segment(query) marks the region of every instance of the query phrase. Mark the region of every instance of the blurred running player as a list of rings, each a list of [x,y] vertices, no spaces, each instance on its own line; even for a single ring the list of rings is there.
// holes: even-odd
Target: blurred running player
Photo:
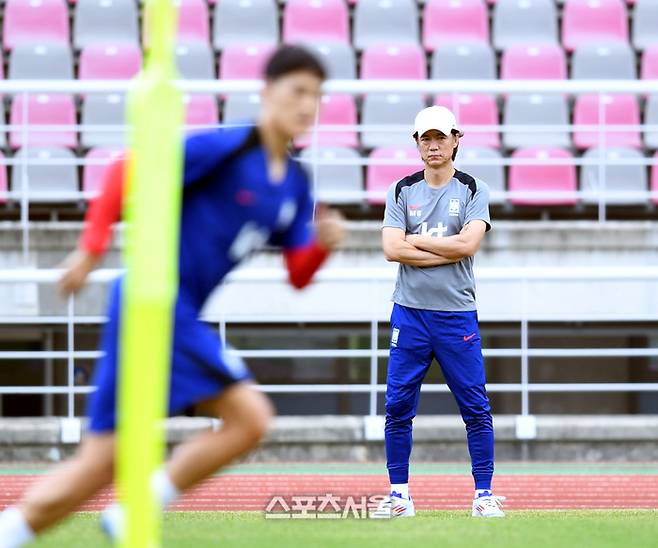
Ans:
[[[335,212],[320,211],[312,227],[313,204],[306,175],[288,153],[290,141],[302,134],[313,124],[326,72],[318,60],[303,48],[286,46],[276,51],[266,66],[261,113],[255,126],[203,132],[185,139],[178,293],[174,323],[169,414],[178,414],[193,406],[197,413],[223,419],[220,431],[204,433],[179,447],[165,467],[154,475],[152,485],[163,510],[183,492],[257,445],[267,430],[273,411],[269,399],[254,387],[248,370],[241,360],[230,354],[212,329],[197,319],[205,300],[226,275],[254,250],[266,243],[283,248],[291,284],[302,289],[344,236],[343,225]],[[116,414],[116,385],[119,350],[122,280],[118,279],[110,289],[109,310],[100,348],[105,352],[96,367],[94,383],[98,388],[88,403],[89,430],[75,458],[29,490],[21,502],[0,515],[0,548],[20,547],[70,513],[113,479]],[[65,295],[79,291],[105,251],[111,236],[111,225],[120,218],[126,162],[120,161],[107,168],[102,192],[90,209],[79,247],[66,261],[60,288]],[[102,521],[105,530],[116,539],[121,533],[122,513],[116,505],[105,512]]]

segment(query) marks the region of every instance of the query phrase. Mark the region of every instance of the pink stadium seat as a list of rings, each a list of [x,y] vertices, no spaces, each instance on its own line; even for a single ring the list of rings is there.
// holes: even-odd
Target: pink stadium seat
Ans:
[[[83,177],[82,188],[83,192],[90,192],[94,193],[99,191],[104,172],[108,164],[112,161],[122,156],[126,152],[122,149],[118,148],[107,148],[101,147],[91,149],[85,159],[91,162],[83,167]]]
[[[509,173],[508,188],[509,192],[550,193],[568,193],[564,195],[552,197],[548,195],[539,196],[511,197],[511,203],[515,205],[539,205],[543,206],[560,205],[574,205],[577,201],[577,178],[575,165],[560,165],[552,161],[558,159],[563,160],[572,159],[572,155],[567,150],[556,148],[529,148],[516,150],[511,158],[518,159],[532,159],[541,160],[540,165],[511,165]]]
[[[385,203],[385,194],[389,187],[395,182],[424,168],[420,159],[418,151],[414,146],[408,147],[384,147],[376,149],[370,154],[370,159],[375,160],[394,160],[402,162],[398,165],[372,165],[368,166],[366,179],[366,190],[370,192],[382,193],[382,197],[372,197],[368,198],[369,203],[374,204],[381,204]]]
[[[658,150],[654,155],[654,162],[652,168],[651,182],[650,189],[653,192],[658,192]],[[658,196],[656,196],[651,199],[656,204],[658,204]]]
[[[614,125],[640,125],[640,111],[638,101],[633,95],[603,95],[603,104],[605,131],[605,146],[640,148],[641,144],[640,134],[639,130],[631,131],[619,131],[614,129]],[[577,97],[574,109],[574,125],[599,125],[599,96],[587,94]],[[587,131],[574,131],[574,144],[580,150],[601,146],[599,128]]]
[[[284,8],[283,21],[283,41],[287,43],[310,42],[333,42],[350,43],[349,12],[344,0],[288,0]]]
[[[217,101],[213,95],[205,94],[187,94],[184,98],[186,113],[185,122],[186,126],[214,126],[218,124],[219,116]]]
[[[641,76],[642,79],[658,79],[658,43],[650,46],[645,49],[642,59]]]
[[[273,50],[273,46],[269,45],[257,45],[232,45],[224,48],[220,61],[219,72],[219,79],[260,79],[266,63]]]
[[[364,51],[361,66],[361,79],[426,79],[427,73],[425,55],[421,47],[414,44],[391,46],[385,45],[369,47]]]
[[[6,50],[12,49],[18,42],[69,42],[69,15],[65,0],[7,0],[4,8],[3,43]]]
[[[342,94],[323,95],[321,102],[319,116],[319,121],[320,125],[357,125],[357,110],[355,101],[352,95]],[[354,130],[348,131],[344,131],[319,132],[317,136],[317,142],[320,146],[331,147],[344,147],[355,148],[359,145],[357,132]],[[314,142],[312,134],[309,133],[296,141],[296,145],[300,148],[305,148],[309,146]]]
[[[178,9],[178,25],[177,36],[180,43],[199,41],[209,42],[209,18],[208,5],[205,0],[176,0],[174,2]],[[147,17],[143,17],[144,44],[148,47]],[[144,14],[149,13],[145,10]]]
[[[567,78],[566,60],[562,49],[559,45],[549,44],[541,45],[517,45],[507,48],[503,54],[501,64],[501,79],[552,79],[561,80]]]
[[[436,98],[435,104],[445,106],[454,112],[461,126],[478,125],[498,125],[499,117],[497,102],[493,95],[476,94],[474,95],[464,94],[459,96],[447,95],[441,95]],[[499,148],[501,143],[497,130],[482,132],[469,131],[466,126],[461,142],[468,147],[482,147]]]
[[[27,106],[23,95],[16,96],[12,102],[10,116],[10,124],[17,126],[10,131],[10,146],[15,149],[26,146],[57,147],[64,147],[73,148],[77,146],[77,137],[74,127],[76,123],[76,111],[73,96],[61,94],[56,95],[40,94],[34,94],[27,97]],[[66,126],[60,129],[40,131],[39,126]],[[25,121],[27,125],[27,129],[22,126]],[[27,112],[25,117],[24,107],[27,107]]]
[[[0,149],[0,202],[0,203],[4,203],[7,201],[6,194],[8,190],[7,177],[7,166],[1,163],[4,159],[4,155]]]
[[[84,48],[80,54],[79,79],[115,79],[120,80],[129,79],[136,75],[141,68],[142,60],[142,54],[138,46],[131,44],[120,44],[115,45],[91,45]]]
[[[468,42],[476,41],[489,42],[489,22],[487,8],[483,0],[427,0],[424,12],[423,23],[423,44],[426,50],[432,51],[442,44],[449,42]]]
[[[628,23],[626,5],[620,0],[566,0],[563,11],[562,28],[562,36],[563,44],[567,51],[571,52],[583,43],[592,42],[617,41],[628,41]]]

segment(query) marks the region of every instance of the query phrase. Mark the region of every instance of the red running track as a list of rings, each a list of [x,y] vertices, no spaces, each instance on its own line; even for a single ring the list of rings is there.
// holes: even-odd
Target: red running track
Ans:
[[[534,509],[658,509],[658,476],[650,475],[498,475],[494,481],[494,493],[507,496],[506,510]],[[343,498],[386,494],[389,487],[385,476],[367,475],[282,475],[231,474],[210,479],[187,494],[171,509],[182,511],[263,511],[274,496],[280,496],[289,501],[292,496],[324,496],[328,494]],[[469,508],[472,495],[472,480],[469,476],[449,475],[417,475],[411,479],[411,489],[417,509],[432,510],[456,510]],[[26,487],[41,476],[0,476],[0,509],[16,502]],[[81,509],[87,511],[96,511],[108,504],[113,496],[111,489],[106,489]]]

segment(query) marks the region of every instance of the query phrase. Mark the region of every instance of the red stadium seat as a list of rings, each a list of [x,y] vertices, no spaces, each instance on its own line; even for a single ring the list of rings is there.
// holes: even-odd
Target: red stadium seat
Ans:
[[[641,78],[650,80],[654,79],[658,80],[658,43],[646,48],[642,57]]]
[[[186,107],[185,125],[192,129],[192,126],[217,126],[219,119],[219,114],[217,102],[213,95],[205,94],[188,94],[184,96],[185,109]]]
[[[511,197],[511,203],[515,205],[537,205],[542,206],[565,205],[573,205],[577,203],[577,179],[575,166],[557,164],[553,161],[557,159],[563,160],[572,159],[572,155],[567,150],[556,148],[529,148],[518,150],[511,156],[515,159],[536,159],[544,162],[538,165],[512,165],[509,172],[508,189],[511,192],[548,193],[540,196]],[[559,193],[567,193],[553,198],[549,193]]]
[[[427,71],[425,55],[420,46],[413,44],[402,44],[393,46],[382,45],[378,46],[372,46],[366,49],[363,54],[361,68],[361,79],[427,79]]]
[[[79,79],[115,79],[120,80],[129,79],[136,75],[141,68],[142,60],[141,50],[134,44],[118,44],[116,45],[91,45],[84,48],[80,54]]]
[[[287,43],[310,42],[339,42],[349,44],[350,37],[349,13],[344,0],[288,0],[285,5],[283,17],[283,41]]]
[[[513,45],[504,51],[501,63],[501,79],[553,79],[562,80],[567,78],[567,72],[565,56],[561,46],[552,44],[542,44],[532,45]]]
[[[120,148],[110,148],[101,147],[91,149],[86,156],[86,160],[91,162],[83,167],[83,172],[82,191],[94,193],[99,191],[103,175],[106,168],[109,163],[123,155],[125,151]]]
[[[321,101],[319,115],[319,124],[324,125],[357,125],[357,110],[355,100],[351,95],[343,94],[324,95]],[[320,146],[327,147],[344,147],[355,148],[359,146],[358,136],[356,130],[327,131],[318,132],[317,138],[317,142]],[[296,146],[303,148],[310,146],[314,141],[312,133],[305,135],[296,141]]]
[[[177,40],[182,43],[199,41],[204,42],[209,42],[209,16],[208,5],[205,0],[173,0],[178,9]],[[148,46],[147,22],[148,18],[144,16],[143,21],[143,28],[144,44]],[[149,12],[144,11],[144,15]]]
[[[424,168],[417,149],[412,146],[407,147],[384,147],[376,149],[370,154],[370,159],[375,160],[401,161],[399,165],[372,165],[368,166],[366,179],[366,190],[370,192],[385,193],[393,183]],[[368,202],[372,204],[381,204],[385,203],[385,197],[372,197],[368,198]]]
[[[629,131],[623,131],[615,130],[614,125],[640,125],[640,111],[637,98],[631,95],[603,95],[603,112],[605,129],[604,133],[606,146],[640,148],[641,144],[640,134],[639,130]],[[599,125],[599,109],[600,105],[599,96],[587,94],[577,97],[574,109],[574,125]],[[591,130],[579,130],[574,132],[574,143],[577,149],[586,149],[603,145],[600,139],[601,133],[599,127]]]
[[[498,107],[495,97],[491,95],[477,94],[473,95],[463,94],[458,96],[448,95],[441,95],[436,98],[435,104],[444,106],[452,110],[459,121],[460,127],[473,125],[498,125],[499,119]],[[466,128],[465,133],[460,142],[469,147],[481,147],[500,148],[500,138],[497,130],[481,132],[470,131]]]
[[[74,127],[76,123],[76,111],[73,96],[61,94],[56,95],[40,94],[34,94],[27,97],[27,105],[23,95],[16,96],[12,102],[10,116],[10,124],[15,127],[9,132],[10,146],[15,149],[26,146],[49,147],[62,147],[73,148],[77,146],[77,135]],[[39,126],[64,126],[60,129],[39,130]]]
[[[483,0],[427,0],[424,12],[423,23],[423,45],[427,51],[432,51],[444,43],[483,41],[489,43],[489,22],[487,8]]]
[[[254,45],[233,45],[225,47],[221,56],[219,68],[219,79],[260,79],[266,63],[275,46],[267,45]]]
[[[562,28],[562,38],[565,49],[570,52],[582,44],[589,42],[622,41],[628,41],[628,23],[626,5],[620,0],[566,0],[563,11]]]
[[[11,50],[17,43],[30,42],[52,42],[69,43],[69,15],[65,0],[7,0],[4,9],[3,42],[5,50]]]
[[[658,192],[658,151],[654,155],[654,162],[652,168],[651,183],[650,190],[653,192]],[[652,199],[653,203],[658,204],[658,196],[654,196]]]

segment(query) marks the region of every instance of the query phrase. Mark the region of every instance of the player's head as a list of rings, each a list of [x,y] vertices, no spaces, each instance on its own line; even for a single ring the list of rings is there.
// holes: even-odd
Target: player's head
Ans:
[[[262,93],[263,103],[262,119],[265,119],[290,139],[300,136],[314,123],[321,93],[321,86],[326,77],[326,72],[321,62],[312,54],[301,46],[285,46],[279,47],[270,58],[265,68],[265,85]]]
[[[416,143],[422,159],[426,166],[437,168],[448,162],[452,162],[456,157],[459,145],[459,138],[464,135],[458,128],[457,120],[452,112],[444,106],[431,106],[420,111],[415,118],[413,137]]]

